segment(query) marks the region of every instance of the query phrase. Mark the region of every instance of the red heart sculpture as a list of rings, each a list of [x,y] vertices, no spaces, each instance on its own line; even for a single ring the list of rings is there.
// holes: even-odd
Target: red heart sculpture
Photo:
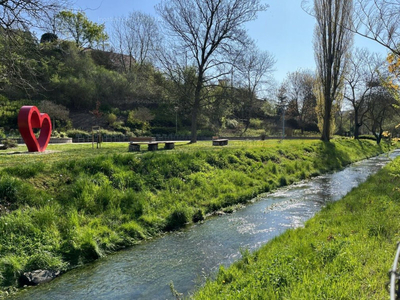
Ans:
[[[27,146],[29,152],[44,152],[49,142],[51,136],[52,128],[50,117],[45,113],[41,113],[36,106],[23,106],[20,110],[18,116],[18,125],[20,133],[24,141]],[[33,132],[33,128],[40,128],[40,134],[38,140]]]

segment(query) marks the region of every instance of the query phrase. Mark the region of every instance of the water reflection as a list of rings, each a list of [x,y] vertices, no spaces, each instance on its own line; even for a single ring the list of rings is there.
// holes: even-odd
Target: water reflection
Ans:
[[[196,286],[204,282],[204,275],[215,274],[220,264],[228,265],[239,258],[241,248],[256,249],[287,229],[301,226],[328,202],[338,200],[387,163],[389,157],[382,156],[357,163],[340,172],[320,176],[308,181],[301,182],[268,195],[260,200],[233,214],[214,218],[202,224],[195,225],[183,231],[169,234],[159,239],[141,244],[129,250],[116,253],[85,268],[72,271],[48,284],[36,288],[32,288],[14,299],[173,299],[169,286],[172,280],[177,290],[186,294],[194,290]],[[391,156],[398,156],[398,151]]]

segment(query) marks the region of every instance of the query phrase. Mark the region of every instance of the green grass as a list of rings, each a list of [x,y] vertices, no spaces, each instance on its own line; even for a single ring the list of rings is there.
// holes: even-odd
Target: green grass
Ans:
[[[137,243],[166,231],[179,229],[189,223],[201,220],[211,212],[246,202],[259,194],[293,182],[335,169],[339,169],[354,161],[376,155],[388,149],[385,145],[380,147],[371,141],[361,142],[343,139],[327,144],[317,141],[286,141],[232,142],[226,147],[210,147],[211,141],[194,144],[177,143],[175,150],[137,153],[129,153],[127,143],[104,143],[101,149],[92,149],[90,144],[66,145],[50,145],[47,150],[58,151],[47,154],[6,154],[0,151],[0,207],[9,211],[0,215],[0,286],[5,287],[15,286],[20,273],[38,268],[64,270],[97,259],[111,252]],[[21,147],[15,151],[25,152],[27,148]]]
[[[396,160],[355,189],[340,201],[330,204],[313,218],[305,223],[305,227],[287,231],[252,254],[245,252],[243,258],[227,269],[221,267],[215,281],[209,280],[204,287],[195,294],[194,299],[389,299],[389,294],[385,286],[389,281],[388,272],[393,262],[397,242],[400,238],[400,158]]]

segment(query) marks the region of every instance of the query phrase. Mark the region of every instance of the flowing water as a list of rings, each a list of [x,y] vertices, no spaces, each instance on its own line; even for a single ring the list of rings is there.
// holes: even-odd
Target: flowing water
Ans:
[[[204,282],[206,276],[211,276],[216,273],[220,264],[227,266],[241,257],[240,250],[245,249],[253,251],[287,229],[299,227],[329,202],[338,200],[347,194],[350,190],[366,180],[368,176],[375,173],[391,159],[386,155],[377,157],[356,163],[339,172],[324,175],[283,188],[275,192],[259,197],[257,201],[232,214],[213,218],[201,224],[197,224],[181,231],[168,234],[160,238],[143,243],[130,249],[111,255],[88,266],[71,271],[49,283],[33,288],[29,288],[14,299],[77,299],[81,300],[90,299],[174,299],[169,286],[172,281],[177,291],[188,295]],[[391,158],[400,155],[397,151],[390,154]]]

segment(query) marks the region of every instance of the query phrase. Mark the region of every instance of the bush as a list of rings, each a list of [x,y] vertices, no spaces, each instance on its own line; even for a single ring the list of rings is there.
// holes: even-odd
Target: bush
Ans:
[[[180,228],[190,221],[190,215],[189,208],[185,206],[181,205],[178,205],[167,218],[167,223],[165,227],[166,230],[175,230]]]
[[[376,141],[376,140],[375,136],[371,135],[359,135],[359,139],[364,139]]]
[[[4,132],[4,129],[2,128],[0,128],[0,138],[5,138],[6,136]]]
[[[198,131],[197,132],[198,136],[204,136],[211,137],[216,135],[216,132],[213,131],[209,129],[202,129]]]
[[[53,132],[52,130],[51,137],[58,138],[67,138],[68,136],[69,135],[65,132],[59,131],[54,130]]]
[[[1,274],[0,278],[3,278],[2,285],[4,286],[15,285],[17,282],[18,278],[22,271],[22,267],[21,258],[14,254],[10,254],[0,259],[0,266]]]
[[[33,255],[28,258],[25,267],[25,271],[30,271],[40,269],[56,270],[65,269],[66,267],[66,262],[65,264],[60,256],[58,256],[54,255],[54,254],[47,251],[40,251],[33,254]]]
[[[92,134],[88,132],[83,130],[73,129],[72,130],[68,130],[66,133],[68,137],[72,138],[83,137],[91,137],[92,135]]]
[[[203,221],[205,219],[203,210],[199,209],[193,214],[192,219],[192,220],[195,224],[196,223],[200,221]]]
[[[155,134],[164,135],[174,135],[176,132],[176,128],[174,127],[155,127],[151,129],[151,132],[154,136]]]
[[[250,123],[249,127],[255,129],[262,129],[263,127],[263,121],[259,119],[250,119]]]
[[[107,118],[108,124],[112,126],[117,120],[117,116],[113,113],[109,113],[111,114],[108,114]]]
[[[2,141],[2,145],[3,143],[2,149],[5,149],[14,148],[18,146],[17,141],[13,139],[6,139]]]
[[[103,129],[100,130],[100,131],[102,135],[102,136],[115,137],[124,137],[124,134],[122,132],[116,131],[111,131]]]
[[[226,119],[225,124],[226,128],[231,129],[236,129],[238,127],[239,123],[237,120],[233,119]]]

